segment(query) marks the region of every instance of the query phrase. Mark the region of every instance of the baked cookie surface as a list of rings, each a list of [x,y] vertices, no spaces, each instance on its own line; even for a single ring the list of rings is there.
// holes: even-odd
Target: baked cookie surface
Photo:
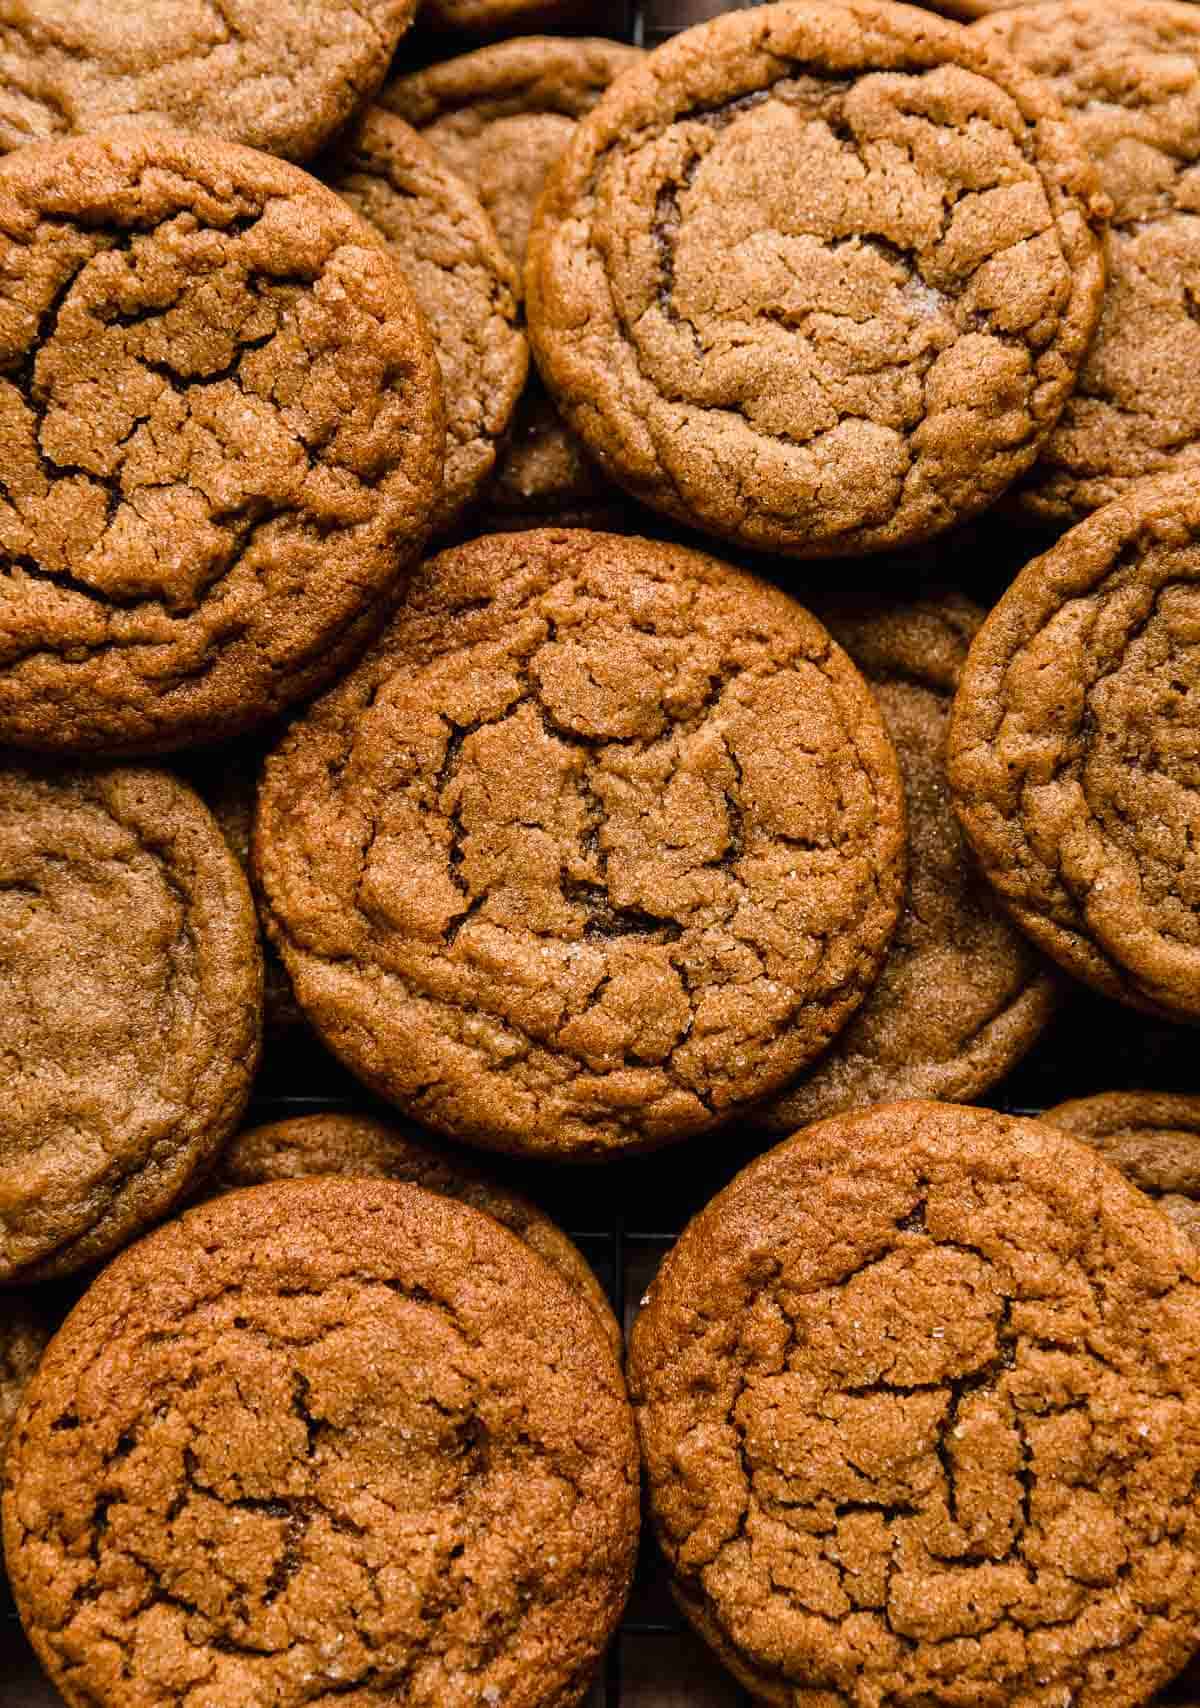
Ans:
[[[788,1708],[805,1700],[865,1707],[885,1701],[1009,1705],[1070,1698],[1084,1708],[1134,1708],[1177,1672],[1193,1650],[1200,1590],[1192,1480],[1200,1466],[1200,1270],[1194,1250],[1163,1214],[1090,1149],[1046,1125],[958,1106],[908,1101],[819,1122],[752,1164],[693,1221],[663,1265],[631,1334],[630,1379],[654,1519],[684,1610],[758,1700]]]
[[[144,1708],[190,1694],[216,1708],[268,1700],[282,1708],[351,1696],[365,1708],[423,1701],[461,1708],[498,1701],[524,1708],[570,1708],[581,1700],[627,1595],[638,1535],[637,1449],[620,1369],[594,1315],[545,1263],[489,1217],[418,1188],[379,1181],[322,1178],[249,1189],[193,1209],[110,1264],[64,1324],[28,1391],[9,1446],[4,1542],[15,1600],[34,1648],[71,1707]]]
[[[307,160],[353,113],[385,75],[397,43],[412,18],[416,0],[198,0],[103,0],[103,4],[78,4],[76,0],[33,0],[6,6],[0,22],[0,152],[129,117],[195,128],[290,159]]]
[[[1039,520],[1067,524],[1112,500],[1139,478],[1200,461],[1200,221],[1200,13],[1194,5],[1164,0],[1066,0],[1050,13],[1040,4],[1002,11],[976,27],[982,39],[1018,59],[1053,88],[1094,161],[1113,210],[1104,241],[1108,279],[1101,323],[1081,370],[1078,386],[1017,495],[1022,506]]]
[[[751,1112],[754,1123],[778,1134],[851,1107],[915,1097],[971,1102],[1002,1078],[1035,1042],[1055,1009],[1056,993],[1045,966],[1007,917],[972,859],[950,804],[945,765],[945,739],[953,697],[971,641],[985,614],[960,594],[948,593],[885,606],[874,594],[822,596],[810,606],[863,672],[883,712],[905,779],[910,871],[905,903],[883,970],[861,1007],[810,1071],[794,1085]]]
[[[0,162],[0,447],[6,488],[0,498],[0,741],[44,750],[155,752],[224,737],[263,720],[332,676],[375,629],[427,534],[440,494],[443,436],[439,377],[428,331],[400,270],[375,233],[329,190],[295,167],[220,139],[132,127],[26,148]]]
[[[1093,1146],[1139,1188],[1154,1198],[1193,1244],[1200,1247],[1200,1097],[1150,1091],[1100,1093],[1066,1102],[1045,1111],[1043,1119]]]
[[[1200,714],[1200,503],[1193,478],[1181,474],[1144,482],[1064,535],[1048,552],[1025,567],[995,607],[972,646],[954,706],[949,741],[949,772],[956,810],[985,872],[1020,927],[1067,970],[1109,996],[1180,1018],[1200,1017],[1200,860],[1196,846],[1196,735]]]
[[[576,1245],[529,1199],[485,1175],[465,1155],[435,1146],[427,1137],[363,1114],[318,1113],[265,1124],[242,1132],[222,1150],[211,1183],[220,1192],[283,1180],[330,1174],[387,1179],[411,1184],[464,1203],[493,1217],[544,1259],[595,1312],[615,1351],[621,1347],[621,1333],[599,1280]]]
[[[239,1121],[258,1062],[263,967],[246,879],[212,817],[192,791],[166,772],[141,768],[53,771],[8,765],[0,770],[0,1015],[6,1038],[6,1091],[0,1113],[0,1279],[59,1275],[104,1258],[169,1209]]]
[[[486,487],[504,446],[528,370],[528,349],[521,323],[517,275],[480,203],[466,183],[449,170],[419,134],[392,113],[374,106],[356,126],[326,171],[326,181],[386,239],[400,263],[432,333],[442,375],[447,437],[443,495],[435,519],[435,532],[449,530]]]
[[[848,555],[914,543],[984,508],[1029,466],[1067,399],[1100,313],[1104,268],[1095,230],[1103,208],[1092,166],[1047,87],[961,29],[908,7],[815,1],[735,11],[677,36],[627,72],[580,125],[547,181],[525,268],[530,335],[539,368],[565,419],[611,479],[669,516],[748,546],[806,556]]]
[[[428,561],[387,632],[354,672],[299,719],[264,770],[254,849],[273,933],[307,1017],[356,1074],[425,1125],[479,1145],[576,1159],[670,1140],[712,1127],[783,1083],[826,1044],[870,988],[895,923],[904,876],[903,798],[894,753],[867,685],[820,625],[784,593],[702,554],[656,542],[576,530],[546,530],[480,538]]]

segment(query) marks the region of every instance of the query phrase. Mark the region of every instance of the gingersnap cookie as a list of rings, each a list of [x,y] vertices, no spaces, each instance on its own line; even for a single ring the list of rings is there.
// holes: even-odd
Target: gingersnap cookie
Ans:
[[[1068,1101],[1046,1111],[1043,1119],[1094,1147],[1144,1192],[1157,1199],[1161,1206],[1193,1244],[1200,1247],[1200,1097],[1149,1091],[1105,1093]]]
[[[804,556],[847,555],[917,542],[987,507],[1030,465],[1067,399],[1101,309],[1104,260],[1094,229],[1103,211],[1092,166],[1048,89],[977,38],[918,10],[864,0],[800,0],[730,13],[678,35],[626,72],[579,127],[550,176],[531,235],[525,275],[530,335],[539,368],[565,418],[609,477],[665,514],[745,545]]]
[[[1108,282],[1100,326],[1080,373],[1078,387],[1017,493],[1021,504],[1035,519],[1067,523],[1110,501],[1137,478],[1200,460],[1200,237],[1195,230],[1200,203],[1194,183],[1200,174],[1200,15],[1195,5],[1165,0],[1065,0],[1050,13],[1041,4],[1003,11],[977,27],[981,39],[1019,59],[1053,88],[1098,167],[1113,210],[1105,241]]]
[[[53,1331],[52,1315],[35,1292],[10,1289],[0,1296],[0,1473],[2,1473],[10,1433],[25,1390],[35,1371]]]
[[[218,139],[122,126],[104,134],[25,148],[0,164],[0,451],[5,479],[0,501],[0,741],[45,750],[148,752],[213,741],[264,720],[341,669],[384,617],[439,503],[443,436],[438,372],[427,329],[399,267],[375,233],[332,192],[296,168]]]
[[[249,880],[251,867],[250,848],[258,778],[265,752],[259,745],[242,742],[208,755],[188,767],[188,778],[212,813]],[[266,1036],[278,1038],[305,1023],[281,959],[263,932],[261,936],[263,960],[263,1023]]]
[[[379,101],[416,128],[478,195],[521,279],[531,219],[546,177],[584,114],[588,113],[614,78],[642,58],[639,50],[616,41],[537,36],[509,39],[386,83]],[[491,502],[516,518],[535,513],[561,525],[567,511],[618,498],[566,426],[534,373],[517,412],[510,444],[500,460]]]
[[[904,809],[895,755],[868,687],[824,629],[785,593],[704,555],[663,543],[583,531],[546,530],[479,538],[428,561],[389,628],[354,672],[305,713],[264,767],[253,847],[271,929],[307,1018],[353,1071],[423,1124],[478,1145],[565,1159],[595,1158],[708,1130],[783,1084],[824,1047],[870,989],[895,923],[903,885]]]
[[[863,672],[881,707],[904,776],[909,838],[908,891],[895,936],[880,975],[862,1006],[811,1070],[796,1084],[755,1111],[752,1119],[770,1132],[790,1132],[819,1118],[866,1104],[916,1097],[972,1101],[1005,1075],[1035,1042],[1054,1011],[1055,990],[1044,965],[1010,922],[975,866],[950,805],[945,767],[945,741],[953,693],[983,612],[955,592],[888,606],[871,594],[821,597],[812,609]]]
[[[685,1612],[759,1700],[770,1703],[1050,1704],[1135,1708],[1179,1670],[1194,1649],[1200,1613],[1200,1518],[1191,1491],[1200,1468],[1200,1258],[1166,1216],[1093,1151],[1047,1125],[956,1105],[906,1101],[843,1115],[810,1127],[751,1164],[692,1222],[664,1263],[631,1334],[630,1380],[655,1524]]]
[[[399,259],[432,332],[443,384],[447,435],[443,493],[435,518],[435,531],[447,531],[472,504],[491,477],[526,379],[529,352],[521,323],[516,274],[477,198],[413,129],[389,111],[371,107],[328,168],[327,180],[343,199],[383,235]]]
[[[414,1185],[464,1203],[494,1218],[554,1268],[569,1287],[592,1308],[615,1351],[621,1347],[621,1333],[599,1280],[577,1246],[529,1200],[479,1171],[466,1157],[433,1146],[414,1133],[366,1115],[325,1112],[268,1123],[241,1133],[222,1152],[210,1186],[224,1192],[276,1181],[328,1174],[388,1179]]]
[[[1200,859],[1195,844],[1195,738],[1200,651],[1200,499],[1193,478],[1180,474],[1142,483],[1077,526],[1021,572],[987,619],[972,647],[954,706],[947,752],[955,809],[988,878],[1020,927],[1067,970],[1110,997],[1177,1017],[1200,1017]]]
[[[0,152],[131,116],[216,134],[289,159],[306,160],[347,120],[384,77],[399,39],[412,20],[416,0],[271,0],[233,4],[196,0],[106,0],[103,5],[79,5],[67,0],[33,0],[5,7],[0,27]]]
[[[168,1209],[238,1123],[258,1059],[262,975],[254,913],[245,877],[212,817],[192,791],[165,771],[140,768],[52,771],[9,764],[0,771],[0,1025],[5,1041],[6,1093],[0,1105],[0,1281],[63,1274],[105,1257]]]
[[[269,1702],[283,1708],[346,1697],[367,1708],[411,1702],[565,1708],[579,1703],[626,1600],[638,1536],[638,1456],[620,1369],[594,1314],[547,1264],[488,1216],[434,1194],[389,1182],[329,1178],[258,1187],[197,1207],[119,1257],[98,1279],[59,1332],[29,1389],[10,1442],[4,1510],[5,1549],[16,1604],[38,1656],[70,1704],[118,1708],[193,1695],[213,1705]]]

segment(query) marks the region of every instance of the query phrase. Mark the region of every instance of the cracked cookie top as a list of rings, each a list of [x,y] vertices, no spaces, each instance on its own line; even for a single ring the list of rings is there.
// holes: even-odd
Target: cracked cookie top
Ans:
[[[1076,390],[1017,495],[1024,506],[1038,518],[1067,523],[1109,501],[1138,477],[1200,461],[1200,185],[1200,17],[1195,6],[1162,0],[1064,0],[1050,16],[1040,4],[1003,12],[977,27],[980,38],[1019,59],[1054,89],[1096,164],[1113,209],[1105,241],[1108,282],[1100,327],[1084,362]]]
[[[191,790],[165,772],[135,768],[53,773],[9,765],[0,772],[0,1007],[5,1063],[5,1095],[0,1105],[0,1279],[65,1273],[106,1256],[168,1209],[235,1126],[245,1105],[258,1057],[262,972],[254,913],[244,875],[211,816]]]
[[[314,1175],[339,1174],[401,1181],[462,1202],[490,1215],[546,1260],[595,1312],[608,1339],[619,1354],[622,1336],[608,1300],[593,1270],[576,1245],[531,1201],[480,1171],[466,1155],[431,1143],[428,1137],[366,1115],[325,1112],[266,1124],[240,1133],[222,1152],[210,1183],[221,1191]]]
[[[386,238],[402,265],[416,300],[429,322],[442,375],[447,435],[444,490],[434,523],[436,532],[447,532],[490,480],[526,378],[529,357],[519,309],[517,276],[476,196],[409,125],[387,110],[370,108],[325,174],[333,189]]]
[[[1200,1017],[1200,854],[1195,833],[1197,789],[1196,729],[1200,723],[1200,501],[1194,477],[1179,474],[1144,482],[1076,527],[1020,573],[975,638],[956,699],[949,738],[949,772],[956,810],[986,873],[1020,926],[1069,971],[1109,996],[1178,1017]]]
[[[6,4],[0,17],[0,152],[131,116],[210,132],[289,159],[306,160],[346,121],[378,85],[415,10],[415,0],[104,0],[104,5],[79,4],[79,0],[36,0],[31,4]]]
[[[122,126],[98,136],[28,147],[0,162],[0,741],[33,748],[147,752],[218,739],[261,720],[328,679],[374,629],[406,565],[423,544],[440,491],[443,438],[439,377],[428,331],[398,265],[376,233],[329,190],[293,166],[216,139]]]
[[[985,507],[1029,466],[1067,399],[1100,311],[1104,262],[1093,228],[1103,210],[1092,167],[1048,89],[981,40],[908,6],[801,0],[732,13],[679,35],[625,73],[579,127],[549,178],[531,237],[526,270],[530,334],[539,367],[563,414],[610,477],[670,516],[748,545],[807,556],[845,555],[916,542]]]
[[[96,1282],[59,1333],[28,1393],[9,1448],[4,1545],[16,1601],[38,1655],[72,1707],[151,1708],[187,1700],[227,1708],[268,1701],[280,1708],[352,1698],[362,1708],[421,1702],[444,1708],[571,1708],[580,1701],[626,1598],[638,1536],[638,1465],[633,1429],[619,1367],[595,1317],[546,1264],[488,1216],[416,1188],[378,1181],[327,1179],[255,1187],[193,1210],[121,1256]]]
[[[1093,1146],[1142,1190],[1154,1198],[1195,1246],[1200,1246],[1200,1097],[1159,1092],[1130,1091],[1105,1093],[1066,1102],[1045,1112],[1043,1119]]]
[[[876,1708],[879,1703],[1133,1708],[1176,1672],[1193,1650],[1200,1609],[1200,1520],[1193,1495],[1200,1472],[1200,1271],[1194,1251],[1166,1217],[1093,1152],[1043,1124],[942,1104],[908,1102],[846,1115],[811,1127],[752,1164],[693,1221],[665,1262],[631,1334],[630,1378],[655,1522],[687,1612],[762,1702]]]
[[[905,905],[882,972],[863,1004],[820,1060],[794,1085],[752,1112],[754,1123],[780,1134],[849,1108],[912,1097],[972,1101],[1000,1079],[1034,1043],[1053,1012],[1055,993],[1044,964],[1010,922],[975,865],[950,804],[944,752],[951,703],[972,638],[984,613],[957,593],[934,594],[905,604],[885,605],[874,592],[821,597],[810,607],[867,676],[897,750],[905,783],[910,865]]]
[[[361,665],[299,720],[264,770],[254,848],[274,934],[306,1014],[353,1070],[423,1123],[481,1145],[574,1158],[673,1139],[711,1127],[782,1084],[826,1044],[870,988],[895,923],[903,880],[903,801],[895,757],[869,689],[824,629],[786,594],[695,551],[579,529],[485,536],[429,561],[412,584],[399,614]]]

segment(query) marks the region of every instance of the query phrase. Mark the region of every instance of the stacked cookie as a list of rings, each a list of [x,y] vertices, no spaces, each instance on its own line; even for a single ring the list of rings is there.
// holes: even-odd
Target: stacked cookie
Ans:
[[[518,0],[428,0],[410,56],[411,2],[287,0],[276,6],[63,7],[37,0],[0,29],[0,1000],[11,1070],[0,1134],[0,1357],[7,1563],[26,1631],[67,1702],[143,1708],[170,1702],[565,1708],[584,1700],[628,1597],[638,1537],[638,1452],[678,1603],[744,1688],[768,1703],[1134,1706],[1176,1674],[1200,1640],[1196,1099],[1164,1092],[1071,1100],[1037,1123],[963,1106],[998,1088],[1077,986],[1172,1023],[1200,1017],[1196,682],[1200,659],[1200,515],[1194,490],[1200,20],[1176,0],[1048,0],[963,24],[887,0],[779,0],[681,32],[650,55],[615,39],[510,34],[572,17]],[[660,1146],[716,1158],[794,1134],[737,1176],[682,1235],[635,1326],[626,1392],[620,1325],[583,1253],[536,1203],[539,1164],[614,1164]],[[332,1056],[374,1105],[246,1124],[266,1025],[273,1085],[303,1094]],[[994,605],[972,571],[996,532],[1015,570]],[[478,1168],[460,1145],[522,1161],[521,1185]],[[448,31],[505,38],[422,66]],[[86,1289],[58,1331],[62,1276]]]

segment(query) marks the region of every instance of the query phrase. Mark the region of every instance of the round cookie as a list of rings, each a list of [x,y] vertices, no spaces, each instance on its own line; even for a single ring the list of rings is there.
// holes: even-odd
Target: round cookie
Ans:
[[[1190,1492],[1200,1469],[1200,1259],[1168,1219],[1091,1150],[1048,1126],[966,1107],[909,1101],[860,1111],[814,1125],[753,1163],[693,1221],[665,1261],[631,1334],[630,1380],[654,1520],[685,1611],[759,1700],[767,1703],[981,1705],[1076,1703],[1079,1708],[1135,1708],[1181,1667],[1193,1650],[1200,1611],[1200,1515]]]
[[[553,1267],[565,1282],[594,1312],[618,1355],[622,1336],[606,1295],[590,1265],[572,1241],[528,1199],[480,1172],[467,1158],[433,1147],[418,1135],[366,1115],[325,1112],[265,1124],[241,1133],[223,1150],[210,1184],[219,1192],[324,1173],[388,1179],[410,1184],[461,1202],[494,1218]]]
[[[1081,371],[1077,388],[1017,496],[1036,520],[1067,523],[1114,499],[1137,478],[1200,460],[1200,249],[1196,215],[1200,210],[1200,10],[1171,0],[1065,0],[1049,13],[1043,4],[1005,11],[977,26],[982,40],[1020,60],[1053,88],[1098,167],[1113,210],[1105,241],[1108,282],[1101,323]]]
[[[1200,706],[1200,501],[1194,479],[1181,473],[1141,484],[1076,527],[1021,572],[986,620],[972,647],[954,706],[948,746],[948,768],[956,811],[986,874],[1021,928],[1063,967],[1106,995],[1178,1018],[1200,1018],[1200,854],[1195,843],[1196,737]]]
[[[358,1708],[389,1708],[402,1701],[452,1707],[570,1708],[580,1702],[626,1599],[638,1539],[637,1450],[619,1366],[593,1314],[545,1263],[489,1217],[413,1186],[324,1178],[255,1188],[197,1207],[124,1254],[99,1277],[58,1334],[28,1392],[10,1444],[4,1510],[5,1550],[17,1607],[39,1657],[71,1707],[138,1708],[191,1695],[214,1708],[269,1702],[280,1708],[351,1697]]]
[[[1133,1091],[1105,1093],[1068,1101],[1046,1111],[1042,1118],[1094,1147],[1137,1186],[1155,1199],[1192,1243],[1200,1248],[1200,1097],[1158,1092]]]
[[[910,8],[864,0],[802,0],[730,13],[674,37],[625,74],[581,124],[548,180],[531,237],[525,272],[530,336],[539,368],[566,420],[609,476],[667,515],[748,546],[804,556],[849,555],[915,543],[987,507],[1029,466],[1067,399],[1101,309],[1104,260],[1093,229],[1102,211],[1093,168],[1046,87],[962,29]]]
[[[36,1293],[10,1290],[0,1297],[0,1473],[2,1475],[10,1432],[26,1388],[34,1373],[53,1332],[51,1315]]]
[[[250,877],[250,850],[258,777],[264,756],[262,748],[243,741],[188,766],[188,779],[212,812],[245,873]],[[277,1038],[304,1024],[284,965],[263,932],[262,941],[264,974],[263,991],[263,1019],[266,1035]]]
[[[617,41],[530,37],[504,41],[387,83],[379,101],[417,129],[479,197],[521,278],[532,215],[549,170],[574,132],[578,120],[591,109],[612,80],[643,57],[638,50]],[[620,497],[601,476],[562,421],[534,373],[517,413],[511,445],[501,457],[492,503],[515,517],[539,514],[556,521],[562,512]]]
[[[400,37],[412,19],[416,0],[123,0],[79,5],[76,0],[34,0],[5,7],[0,27],[0,153],[130,116],[207,131],[288,159],[306,160],[339,129],[384,77]]]
[[[944,753],[951,700],[982,612],[959,594],[946,593],[888,607],[873,595],[822,597],[811,608],[864,673],[882,709],[904,775],[909,833],[909,869],[907,899],[884,968],[862,1006],[813,1068],[794,1085],[753,1112],[754,1123],[772,1132],[789,1133],[821,1117],[866,1104],[918,1097],[971,1102],[1002,1078],[1036,1041],[1055,1007],[1055,990],[1043,964],[1011,924],[973,863],[949,802]]]
[[[121,126],[103,134],[26,148],[0,162],[0,456],[0,570],[6,587],[0,631],[0,741],[44,750],[152,752],[221,738],[263,720],[333,676],[362,645],[396,597],[403,571],[422,546],[440,494],[443,441],[439,377],[428,331],[398,266],[374,232],[331,192],[297,168],[214,138]]]
[[[6,1094],[0,1107],[0,1280],[45,1278],[100,1260],[167,1211],[239,1123],[258,1059],[262,971],[254,913],[245,877],[210,814],[191,790],[166,772],[139,768],[54,772],[8,765],[0,771],[0,1020],[5,1040]]]
[[[377,107],[370,108],[327,171],[327,179],[340,196],[384,236],[398,258],[431,329],[442,375],[447,436],[443,494],[435,518],[435,531],[446,532],[478,496],[492,474],[526,378],[529,351],[521,325],[516,274],[477,198],[413,129],[391,113]]]
[[[784,1083],[827,1044],[870,988],[894,927],[903,884],[904,808],[895,755],[866,684],[823,629],[786,594],[695,551],[590,531],[545,530],[480,538],[427,562],[390,627],[354,672],[299,719],[264,769],[253,850],[274,936],[308,1018],[353,1071],[423,1124],[478,1145],[565,1159],[595,1158],[708,1130]]]

